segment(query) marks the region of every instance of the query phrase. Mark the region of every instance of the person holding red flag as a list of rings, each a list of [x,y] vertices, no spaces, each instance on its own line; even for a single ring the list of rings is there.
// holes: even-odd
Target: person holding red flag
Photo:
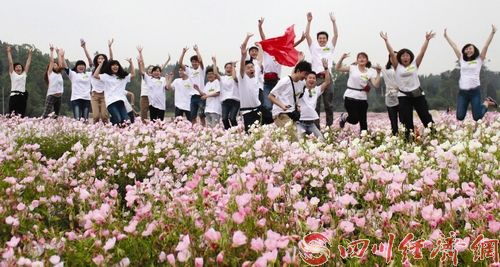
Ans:
[[[297,42],[293,43],[295,35],[293,31],[293,26],[290,27],[291,31],[287,30],[284,36],[273,38],[267,40],[263,29],[264,18],[262,16],[258,21],[259,32],[262,40],[261,44],[263,48],[263,70],[264,80],[263,91],[264,95],[263,100],[263,105],[267,110],[272,110],[273,105],[269,99],[268,96],[270,92],[276,85],[280,79],[281,69],[281,63],[277,61],[294,63],[289,65],[283,64],[289,66],[294,66],[297,61],[296,53],[294,47],[298,46],[301,42],[305,40],[305,33],[303,33],[301,38]],[[291,39],[286,34],[293,35]],[[289,55],[288,51],[294,51]],[[289,58],[283,58],[281,57],[291,57]],[[291,40],[291,43],[286,41]]]
[[[310,34],[310,29],[312,18],[312,14],[310,11],[307,15],[307,24],[305,33],[311,55],[312,70],[317,73],[317,86],[323,83],[325,79],[325,72],[331,69],[324,70],[322,63],[323,58],[327,58],[329,69],[333,63],[333,55],[334,49],[337,43],[338,35],[338,31],[336,23],[336,19],[332,13],[330,13],[330,17],[333,27],[333,36],[330,44],[328,41],[329,36],[327,32],[321,31],[317,33],[317,40],[313,41]],[[326,90],[321,97],[323,100],[326,116],[326,126],[331,126],[333,123],[333,88],[331,85]],[[316,110],[319,116],[320,113],[321,99],[317,103]],[[319,119],[316,124],[319,129]]]

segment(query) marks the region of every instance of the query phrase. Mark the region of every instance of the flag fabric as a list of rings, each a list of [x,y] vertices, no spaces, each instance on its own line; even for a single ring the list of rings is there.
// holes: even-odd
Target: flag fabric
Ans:
[[[264,40],[260,42],[262,49],[270,55],[274,57],[277,62],[282,65],[292,67],[296,65],[298,61],[299,53],[294,47],[295,32],[294,31],[294,24],[286,29],[285,34],[282,36],[277,37]]]

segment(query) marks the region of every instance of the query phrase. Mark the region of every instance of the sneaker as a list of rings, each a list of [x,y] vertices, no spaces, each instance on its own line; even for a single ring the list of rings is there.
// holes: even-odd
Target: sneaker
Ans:
[[[340,116],[339,124],[340,128],[344,128],[347,118],[347,114],[343,113]]]
[[[498,106],[498,105],[496,101],[492,98],[491,97],[487,97],[486,100],[490,102],[491,102],[491,103],[496,109]]]

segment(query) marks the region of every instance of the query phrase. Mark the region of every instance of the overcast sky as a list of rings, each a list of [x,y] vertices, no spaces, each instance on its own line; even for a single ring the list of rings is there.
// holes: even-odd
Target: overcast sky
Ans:
[[[113,37],[115,41],[114,48],[115,57],[125,64],[124,58],[138,56],[135,47],[139,44],[143,45],[146,64],[161,64],[170,52],[174,62],[178,60],[183,47],[198,44],[206,65],[210,64],[210,56],[217,55],[220,67],[224,62],[239,59],[239,46],[247,32],[256,33],[251,42],[259,41],[257,21],[261,16],[265,18],[264,29],[268,38],[281,35],[288,26],[294,24],[297,37],[305,28],[307,11],[313,12],[312,35],[321,30],[332,31],[328,13],[333,10],[337,19],[339,37],[335,55],[337,60],[343,52],[351,52],[352,56],[361,51],[367,52],[372,62],[385,64],[387,54],[383,41],[378,35],[380,30],[387,31],[394,49],[409,48],[417,54],[423,42],[426,31],[433,30],[437,32],[436,38],[432,40],[421,67],[421,73],[437,73],[454,68],[455,56],[443,37],[443,29],[447,26],[449,34],[461,48],[465,43],[472,42],[481,49],[491,29],[491,23],[500,27],[500,0],[437,0],[433,1],[371,0],[354,1],[324,0],[294,1],[288,0],[254,0],[250,1],[228,0],[209,1],[203,0],[180,1],[152,0],[132,1],[128,0],[114,1],[94,0],[76,1],[4,0],[0,12],[2,23],[0,30],[0,40],[11,43],[30,43],[48,54],[48,44],[52,43],[66,50],[66,57],[73,61],[85,58],[78,41],[84,38],[91,53],[98,51],[107,53],[107,40]],[[500,71],[500,36],[495,36],[487,56],[490,61],[486,64],[491,70]],[[309,56],[306,42],[296,48],[305,52],[307,60]],[[191,48],[188,57],[194,53]]]

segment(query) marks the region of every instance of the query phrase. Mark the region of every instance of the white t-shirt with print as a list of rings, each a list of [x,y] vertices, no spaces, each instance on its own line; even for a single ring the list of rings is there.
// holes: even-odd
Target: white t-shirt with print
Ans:
[[[222,113],[221,99],[219,94],[219,96],[211,97],[207,97],[206,102],[205,113],[215,113],[221,115]],[[206,83],[204,89],[205,93],[208,94],[216,93],[221,91],[220,84],[219,80],[214,80],[214,81]]]
[[[149,87],[143,77],[141,80],[141,91],[140,95],[141,97],[144,96],[148,96],[149,94]],[[147,75],[146,73],[145,75]]]
[[[203,92],[205,80],[205,70],[200,67],[199,66],[196,70],[188,66],[185,67],[186,73],[193,84],[196,84],[202,92]],[[199,92],[196,90],[195,89],[193,95],[199,95]]]
[[[220,97],[222,102],[228,99],[237,100],[235,101],[240,101],[238,86],[238,85],[234,79],[231,75],[222,75],[224,76],[220,76],[220,87],[221,93]]]
[[[315,87],[311,89],[305,88],[302,97],[298,99],[298,106],[299,104],[301,114],[300,119],[302,121],[308,121],[315,120],[319,119],[319,115],[316,111],[316,107],[317,101],[319,97],[322,93],[321,88],[321,86],[315,86]]]
[[[332,66],[334,58],[333,57],[334,47],[332,43],[331,42],[327,42],[327,44],[323,47],[321,47],[317,41],[318,40],[313,40],[313,41],[309,47],[311,55],[311,58],[312,70],[317,73],[320,73],[324,71],[323,62],[322,64],[322,59],[325,58],[328,60],[328,69]]]
[[[249,108],[258,108],[261,104],[259,97],[259,81],[257,75],[251,78],[245,73],[242,78],[239,72],[238,75],[238,86],[240,97],[240,109]],[[251,111],[241,111],[241,114],[245,114]]]
[[[470,61],[465,61],[461,56],[460,61],[460,71],[459,88],[463,90],[469,90],[480,86],[480,73],[483,62],[479,56],[475,59]]]
[[[166,79],[163,77],[158,78],[154,78],[150,76],[146,73],[143,78],[146,83],[147,87],[149,88],[148,93],[149,105],[161,110],[166,110],[166,98],[165,91]]]
[[[48,85],[47,96],[57,94],[62,94],[63,92],[63,87],[64,83],[63,82],[63,78],[61,73],[57,73],[53,72],[48,76],[49,83]]]
[[[385,84],[386,88],[385,99],[385,103],[387,107],[391,107],[396,106],[399,104],[398,98],[397,98],[399,90],[396,82],[395,73],[394,69],[392,67],[389,69],[382,69],[382,74]]]
[[[19,92],[23,93],[26,92],[26,80],[27,76],[26,72],[22,72],[20,75],[15,72],[11,72],[10,74],[11,86],[11,96],[19,93]],[[17,91],[18,92],[13,92],[13,91]]]
[[[132,105],[130,103],[127,97],[127,91],[125,91],[124,105],[127,113],[129,113],[133,111]]]
[[[405,68],[402,64],[398,64],[396,71],[396,81],[398,86],[401,91],[406,92],[410,92],[420,87],[420,81],[418,75],[418,68],[414,62]],[[404,96],[408,96],[400,92],[399,92],[397,97]]]
[[[272,116],[276,116],[282,113],[289,113],[295,111],[295,105],[293,91],[292,82],[289,76],[286,76],[278,81],[277,85],[269,93],[273,95],[279,100],[286,106],[288,105],[291,107],[286,110],[284,110],[277,105],[273,105],[272,112]],[[298,102],[298,97],[302,94],[305,83],[302,79],[297,82],[293,82],[295,89],[295,96]]]
[[[125,91],[126,86],[131,80],[131,76],[129,73],[124,79],[119,79],[117,76],[113,75],[104,74],[100,74],[100,79],[104,82],[105,86],[104,94],[106,106],[108,106],[115,102],[120,101],[127,101],[125,97],[126,92]]]
[[[376,73],[374,69],[368,68],[365,69],[365,72],[361,72],[358,65],[349,65],[349,76],[347,84],[348,87],[345,92],[343,96],[344,98],[347,97],[359,100],[367,100],[367,92],[354,90],[348,88],[362,89],[367,86],[370,79],[376,77]]]
[[[192,95],[193,85],[190,79],[183,80],[182,78],[178,78],[173,81],[172,85],[171,85],[174,90],[174,103],[176,108],[186,111],[190,111],[191,95]]]
[[[68,69],[68,76],[71,81],[71,86],[72,90],[70,99],[71,101],[79,99],[88,100],[90,100],[91,84],[91,80],[92,74],[93,73],[89,72],[78,73],[70,69]]]

